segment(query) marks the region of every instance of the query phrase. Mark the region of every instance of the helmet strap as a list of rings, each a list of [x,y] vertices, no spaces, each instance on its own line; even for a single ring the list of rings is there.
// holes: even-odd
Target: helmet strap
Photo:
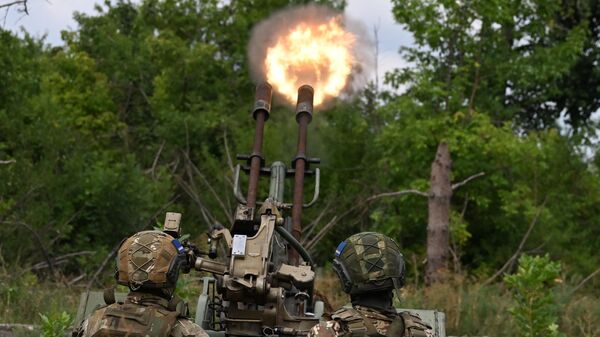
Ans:
[[[335,271],[339,278],[342,284],[343,291],[347,293],[350,293],[352,289],[353,285],[349,274],[344,264],[340,262],[337,258],[333,260],[333,264],[332,266],[334,271]]]

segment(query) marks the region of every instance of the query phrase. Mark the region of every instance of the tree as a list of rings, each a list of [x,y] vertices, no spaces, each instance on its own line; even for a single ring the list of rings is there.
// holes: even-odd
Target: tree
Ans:
[[[448,270],[448,257],[450,249],[450,205],[452,194],[451,176],[452,168],[451,170],[452,162],[447,144],[442,142],[438,146],[434,161],[432,162],[430,184],[430,191],[428,199],[427,251],[427,256],[426,279],[427,283],[433,283],[442,281]]]
[[[591,114],[600,107],[598,90],[579,90],[581,85],[597,87],[599,75],[597,68],[591,60],[598,51],[598,5],[596,1],[568,2],[539,0],[527,2],[512,0],[490,1],[453,1],[439,0],[427,2],[394,0],[394,16],[414,35],[415,47],[403,47],[403,54],[415,67],[392,73],[388,78],[394,85],[409,84],[409,93],[417,100],[429,106],[432,112],[451,112],[466,108],[484,111],[492,116],[495,122],[514,121],[525,130],[553,127],[560,116],[574,127],[585,126],[589,122]]]

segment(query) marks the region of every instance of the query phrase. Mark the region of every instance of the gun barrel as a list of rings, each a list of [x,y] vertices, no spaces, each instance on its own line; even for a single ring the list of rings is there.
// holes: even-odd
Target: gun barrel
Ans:
[[[292,214],[292,235],[298,242],[301,238],[302,228],[301,219],[303,203],[303,197],[304,177],[307,161],[306,153],[307,141],[307,131],[308,125],[312,119],[314,90],[310,85],[302,85],[298,91],[298,97],[296,111],[296,118],[298,125],[298,134],[297,153],[293,163],[295,169]],[[290,253],[290,259],[294,264],[298,264],[298,253],[293,250]]]
[[[256,122],[255,131],[255,135],[252,154],[250,156],[250,165],[249,182],[247,196],[247,206],[253,209],[256,205],[256,201],[258,190],[258,184],[261,166],[264,161],[262,151],[264,128],[264,124],[269,117],[271,104],[272,88],[270,84],[264,82],[256,86],[255,101],[254,109],[252,113]]]

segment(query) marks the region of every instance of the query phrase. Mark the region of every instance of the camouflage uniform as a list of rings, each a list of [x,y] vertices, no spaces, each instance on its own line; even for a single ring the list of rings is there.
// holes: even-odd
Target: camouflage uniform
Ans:
[[[396,313],[392,306],[393,290],[403,287],[405,269],[404,260],[398,245],[390,238],[379,233],[363,232],[352,236],[340,243],[336,250],[333,262],[333,268],[340,279],[344,291],[350,295],[353,303],[352,308],[341,308],[331,316],[331,320],[318,324],[311,329],[308,336],[328,337],[365,336],[432,337],[431,327],[417,316],[408,312]],[[388,308],[387,310],[374,308]]]
[[[428,325],[422,321],[419,317],[408,312],[404,312],[397,314],[389,313],[385,313],[369,308],[357,305],[350,308],[343,308],[335,312],[331,317],[332,319],[314,326],[310,331],[308,337],[340,337],[363,336],[380,336],[417,337],[433,337],[433,333]]]
[[[168,301],[160,296],[139,292],[131,292],[124,303],[115,303],[98,309],[73,332],[74,337],[126,336],[137,337],[209,337],[204,330],[187,318],[186,310],[182,310],[184,306],[179,305],[179,310],[173,308],[173,301]]]
[[[118,250],[116,279],[119,284],[128,286],[131,291],[123,303],[115,303],[114,296],[114,291],[105,291],[105,301],[107,305],[96,310],[73,332],[73,337],[110,337],[114,336],[145,337],[209,337],[204,330],[187,318],[187,307],[184,302],[173,296],[180,269],[186,269],[189,264],[185,249],[179,241],[169,234],[158,231],[144,231],[135,234],[123,242]]]

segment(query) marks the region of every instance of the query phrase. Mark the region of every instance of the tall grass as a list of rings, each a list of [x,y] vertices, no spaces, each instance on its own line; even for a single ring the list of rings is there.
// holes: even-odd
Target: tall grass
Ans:
[[[445,312],[446,317],[446,333],[450,336],[473,336],[508,337],[518,336],[516,325],[509,310],[514,304],[510,292],[502,284],[482,285],[459,276],[455,276],[448,283],[435,285],[428,287],[417,287],[409,285],[399,291],[399,298],[396,297],[395,306],[405,308],[428,309],[434,309]],[[560,309],[560,330],[569,336],[600,337],[600,297],[583,292],[572,294],[570,285],[564,284],[558,290],[557,297],[557,304]],[[341,290],[337,277],[332,272],[322,272],[317,282],[318,293],[323,295],[334,309],[345,304],[350,300]]]
[[[67,286],[66,284],[46,281],[40,281],[36,275],[26,270],[13,270],[9,273],[4,273],[0,274],[0,323],[10,323],[41,324],[41,318],[39,314],[51,314],[55,313],[66,312],[74,317],[76,313],[80,295],[84,288],[82,287]]]
[[[509,291],[501,284],[485,286],[456,276],[449,283],[425,287],[407,286],[400,291],[395,305],[404,308],[436,309],[446,313],[446,333],[451,336],[488,336],[492,337],[517,336],[515,323],[508,309],[514,304]],[[8,269],[0,272],[0,323],[23,323],[41,325],[41,314],[51,317],[64,312],[75,318],[80,295],[84,290],[84,286],[68,286],[64,283],[58,283],[39,280],[36,275],[24,269]],[[556,297],[560,312],[560,330],[571,336],[600,337],[600,298],[582,291],[572,294],[569,286],[565,284],[560,287]],[[328,270],[319,272],[315,291],[328,302],[331,310],[348,303],[348,296],[342,292],[337,277]],[[189,300],[192,317],[197,297],[201,289],[201,283],[198,275],[185,275],[179,283],[178,290],[179,295]],[[38,337],[39,333],[29,335]]]

